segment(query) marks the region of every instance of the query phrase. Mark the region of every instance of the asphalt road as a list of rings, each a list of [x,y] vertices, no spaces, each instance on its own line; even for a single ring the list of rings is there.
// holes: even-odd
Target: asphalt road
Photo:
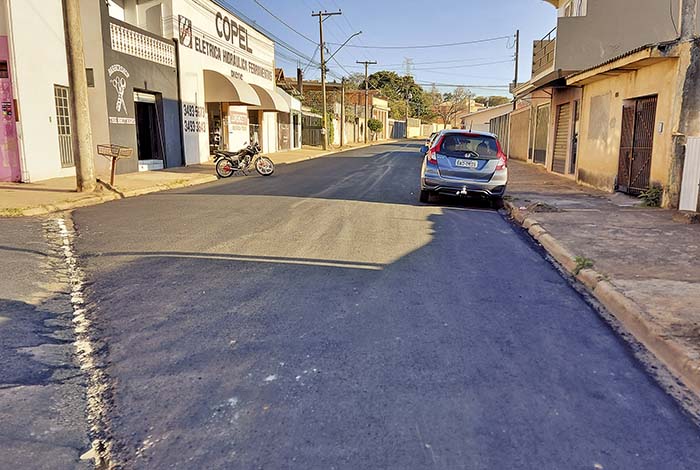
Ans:
[[[108,345],[105,359],[114,390],[109,412],[114,461],[127,468],[288,469],[700,469],[700,429],[646,373],[629,348],[522,235],[496,212],[477,205],[422,205],[417,202],[419,159],[416,144],[399,143],[360,150],[279,168],[273,177],[234,178],[199,187],[155,194],[77,210],[74,215],[79,235],[76,245],[89,280],[88,303],[98,338]]]
[[[65,263],[54,235],[57,227],[54,219],[0,218],[0,469],[41,469],[70,470],[90,468],[90,461],[80,461],[80,456],[89,449],[88,426],[85,419],[85,381],[74,355],[72,324],[73,314],[70,299],[70,289],[65,280]]]

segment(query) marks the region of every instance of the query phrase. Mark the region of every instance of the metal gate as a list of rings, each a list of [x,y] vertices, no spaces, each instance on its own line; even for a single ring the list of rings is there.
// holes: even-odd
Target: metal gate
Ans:
[[[617,190],[633,195],[637,195],[649,188],[650,183],[651,163],[654,136],[657,96],[641,98],[625,102],[623,106],[622,127],[617,185]]]
[[[535,114],[535,126],[533,134],[533,139],[534,145],[532,151],[532,156],[534,163],[544,164],[546,160],[546,154],[548,142],[549,120],[550,108],[548,104],[537,107]]]
[[[571,108],[570,103],[565,103],[557,107],[557,126],[555,136],[553,157],[552,164],[552,171],[562,174],[566,172],[566,162],[569,145],[569,133],[571,118]]]

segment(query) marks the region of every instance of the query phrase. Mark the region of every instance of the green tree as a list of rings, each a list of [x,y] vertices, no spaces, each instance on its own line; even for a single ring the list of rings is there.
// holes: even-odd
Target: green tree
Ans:
[[[370,88],[381,91],[382,96],[386,97],[389,103],[390,113],[390,118],[401,120],[405,119],[406,115],[406,103],[408,98],[408,111],[409,117],[420,118],[423,120],[430,120],[433,116],[432,110],[426,92],[420,85],[416,84],[413,76],[401,76],[392,71],[378,71],[369,76],[368,80]]]
[[[383,123],[380,120],[372,118],[367,121],[367,127],[373,134],[373,138],[379,131],[380,133],[383,127]]]
[[[510,98],[503,96],[479,96],[474,99],[475,103],[479,103],[487,107],[499,106],[511,102]]]

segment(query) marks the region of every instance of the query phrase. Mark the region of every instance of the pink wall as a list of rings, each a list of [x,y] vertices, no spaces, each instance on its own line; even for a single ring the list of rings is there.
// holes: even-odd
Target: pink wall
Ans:
[[[8,40],[7,36],[0,36],[0,77],[0,181],[21,181],[21,174],[17,130],[15,119],[16,119],[16,111],[14,107]]]

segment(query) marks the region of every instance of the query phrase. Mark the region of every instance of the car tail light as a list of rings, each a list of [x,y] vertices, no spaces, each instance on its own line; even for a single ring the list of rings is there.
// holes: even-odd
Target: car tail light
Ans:
[[[427,157],[428,163],[435,165],[439,164],[438,163],[436,156],[436,153],[434,149],[432,149],[427,153]]]
[[[436,165],[438,164],[437,155],[438,150],[445,136],[441,136],[436,142],[434,146],[428,151],[427,156],[428,163],[433,164],[431,165]]]
[[[507,165],[507,156],[501,152],[499,152],[498,155],[498,162],[496,167],[496,171],[498,171],[506,169]]]

